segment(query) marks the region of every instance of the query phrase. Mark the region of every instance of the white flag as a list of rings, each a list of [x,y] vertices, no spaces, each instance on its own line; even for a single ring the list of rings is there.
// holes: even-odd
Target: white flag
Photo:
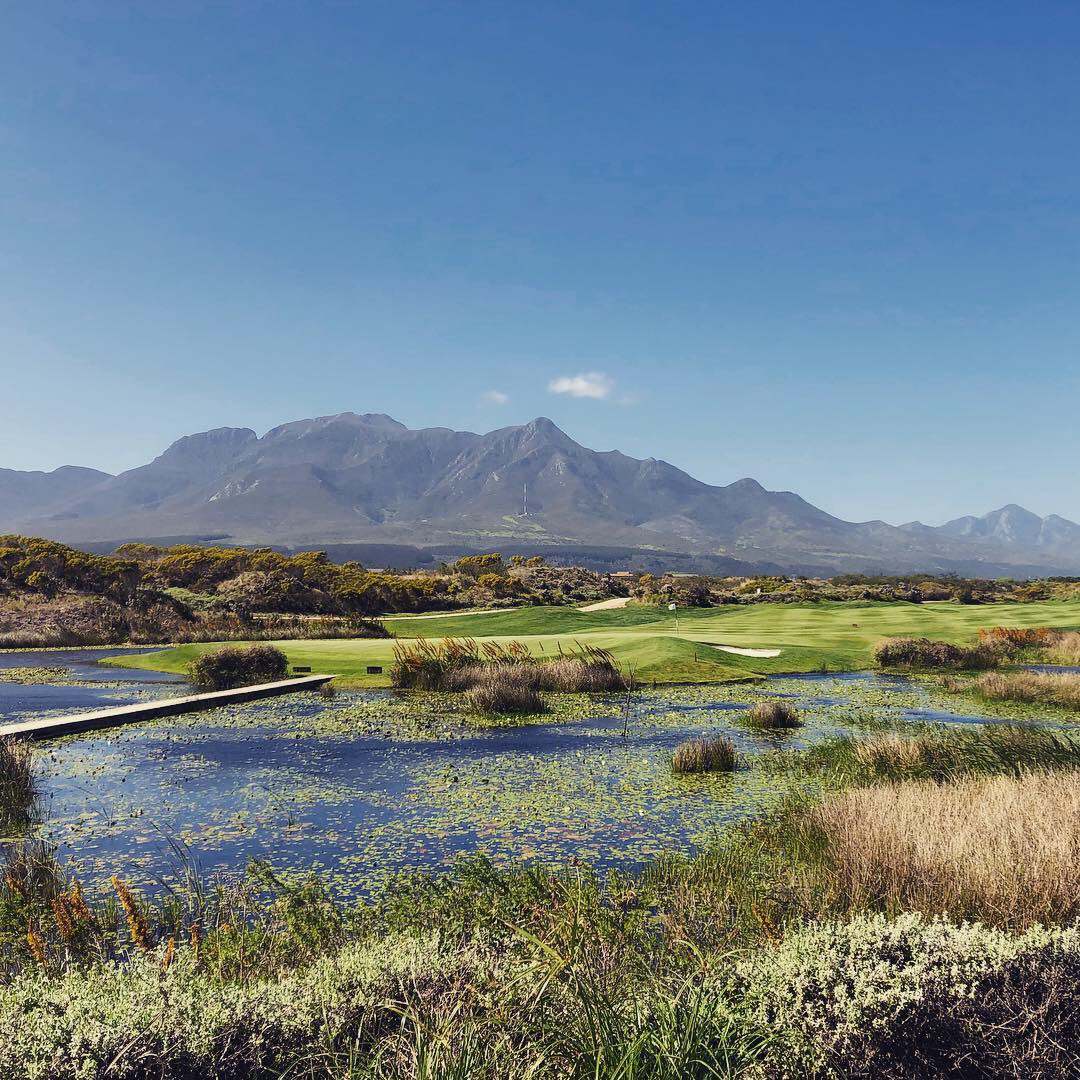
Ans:
[[[677,604],[673,602],[668,604],[668,610],[676,610]]]

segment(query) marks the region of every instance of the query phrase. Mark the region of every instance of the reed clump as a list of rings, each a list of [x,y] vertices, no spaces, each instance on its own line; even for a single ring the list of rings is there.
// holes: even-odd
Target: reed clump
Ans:
[[[834,770],[857,781],[868,779],[924,779],[945,780],[972,774],[1019,776],[1032,769],[1080,769],[1080,738],[1074,735],[1038,728],[994,723],[981,729],[932,731],[911,736],[895,733],[887,733],[868,738],[841,738],[811,750],[809,758],[827,759]]]
[[[799,712],[795,707],[787,702],[778,700],[756,702],[748,711],[746,715],[746,720],[751,726],[767,730],[794,729],[802,726],[803,722]]]
[[[33,809],[39,794],[33,767],[33,753],[29,742],[11,737],[2,737],[0,741],[0,826],[24,825],[31,820]]]
[[[994,925],[1025,926],[1047,922],[1068,922],[1080,914],[1076,869],[1080,862],[1080,774],[1070,771],[1039,771],[1015,777],[969,777],[947,783],[919,781],[850,789],[829,797],[808,812],[808,823],[819,830],[826,844],[831,886],[850,909],[911,910],[978,919]]]
[[[517,673],[510,669],[492,671],[464,692],[464,699],[471,710],[481,713],[532,714],[543,712],[546,707],[541,694],[527,682],[516,678]]]
[[[724,736],[692,738],[679,744],[672,755],[671,764],[673,772],[686,774],[729,771],[734,771],[739,763],[739,757],[732,741]]]
[[[537,660],[523,643],[516,641],[506,643],[486,642],[481,646],[473,639],[446,638],[439,641],[424,639],[396,642],[390,680],[396,688],[463,691],[488,685],[527,686],[536,691],[563,692],[610,692],[626,690],[630,682],[621,672],[612,654],[606,650],[589,645],[578,645],[573,653],[564,653],[550,660]]]

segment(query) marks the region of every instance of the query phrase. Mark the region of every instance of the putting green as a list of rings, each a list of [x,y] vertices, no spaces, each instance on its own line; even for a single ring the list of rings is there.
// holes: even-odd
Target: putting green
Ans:
[[[674,614],[665,608],[638,606],[589,613],[566,607],[535,607],[439,619],[395,619],[389,624],[398,638],[455,636],[522,642],[538,657],[573,650],[577,641],[608,649],[643,682],[723,682],[771,673],[861,669],[871,666],[873,646],[885,637],[918,636],[963,643],[974,641],[980,628],[995,626],[1080,628],[1080,600],[978,605],[857,602],[741,606],[683,609]],[[292,665],[309,666],[314,672],[335,673],[357,686],[388,686],[394,641],[385,639],[273,641],[286,652]],[[182,673],[193,656],[221,647],[219,643],[177,646],[157,652],[104,660],[124,666]],[[710,647],[717,644],[781,650],[772,658],[737,656]],[[368,666],[383,667],[383,674],[367,674]]]

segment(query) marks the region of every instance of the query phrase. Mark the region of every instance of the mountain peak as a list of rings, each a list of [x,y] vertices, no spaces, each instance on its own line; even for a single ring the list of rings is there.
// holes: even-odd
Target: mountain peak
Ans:
[[[410,429],[386,413],[341,412],[280,425],[259,438],[250,428],[218,428],[181,438],[151,463],[114,477],[68,467],[51,474],[0,471],[0,526],[80,542],[154,536],[221,534],[236,543],[309,545],[370,542],[449,546],[455,550],[506,545],[599,545],[607,549],[676,552],[683,559],[707,559],[718,553],[803,572],[932,570],[1072,573],[1080,569],[1080,526],[1056,517],[1039,518],[1014,502],[980,517],[959,518],[940,527],[843,522],[787,491],[771,491],[749,476],[722,487],[703,483],[663,460],[631,458],[615,450],[598,452],[579,444],[545,415],[483,434],[440,428]]]
[[[751,494],[756,494],[765,493],[766,490],[759,482],[752,478],[747,477],[736,481],[727,486],[728,490],[734,492],[741,492]]]
[[[212,457],[219,457],[236,452],[257,439],[256,433],[248,428],[221,427],[182,437],[174,441],[156,460],[161,461],[190,461]]]

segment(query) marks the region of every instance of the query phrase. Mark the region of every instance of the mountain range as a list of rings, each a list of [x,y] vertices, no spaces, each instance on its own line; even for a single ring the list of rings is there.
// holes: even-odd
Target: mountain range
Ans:
[[[573,552],[586,563],[592,553],[621,551],[624,564],[731,572],[775,569],[806,573],[950,571],[964,574],[1029,576],[1080,572],[1080,525],[1055,515],[1042,518],[1016,505],[932,527],[916,522],[894,527],[881,521],[847,523],[790,492],[769,491],[751,478],[713,487],[661,460],[586,449],[546,418],[481,434],[440,428],[410,429],[387,415],[346,413],[283,424],[260,437],[248,428],[221,428],[181,438],[150,463],[116,475],[68,465],[47,473],[0,469],[0,529],[96,546],[127,539],[184,538],[293,547],[348,545],[403,545],[449,553],[479,550]]]

